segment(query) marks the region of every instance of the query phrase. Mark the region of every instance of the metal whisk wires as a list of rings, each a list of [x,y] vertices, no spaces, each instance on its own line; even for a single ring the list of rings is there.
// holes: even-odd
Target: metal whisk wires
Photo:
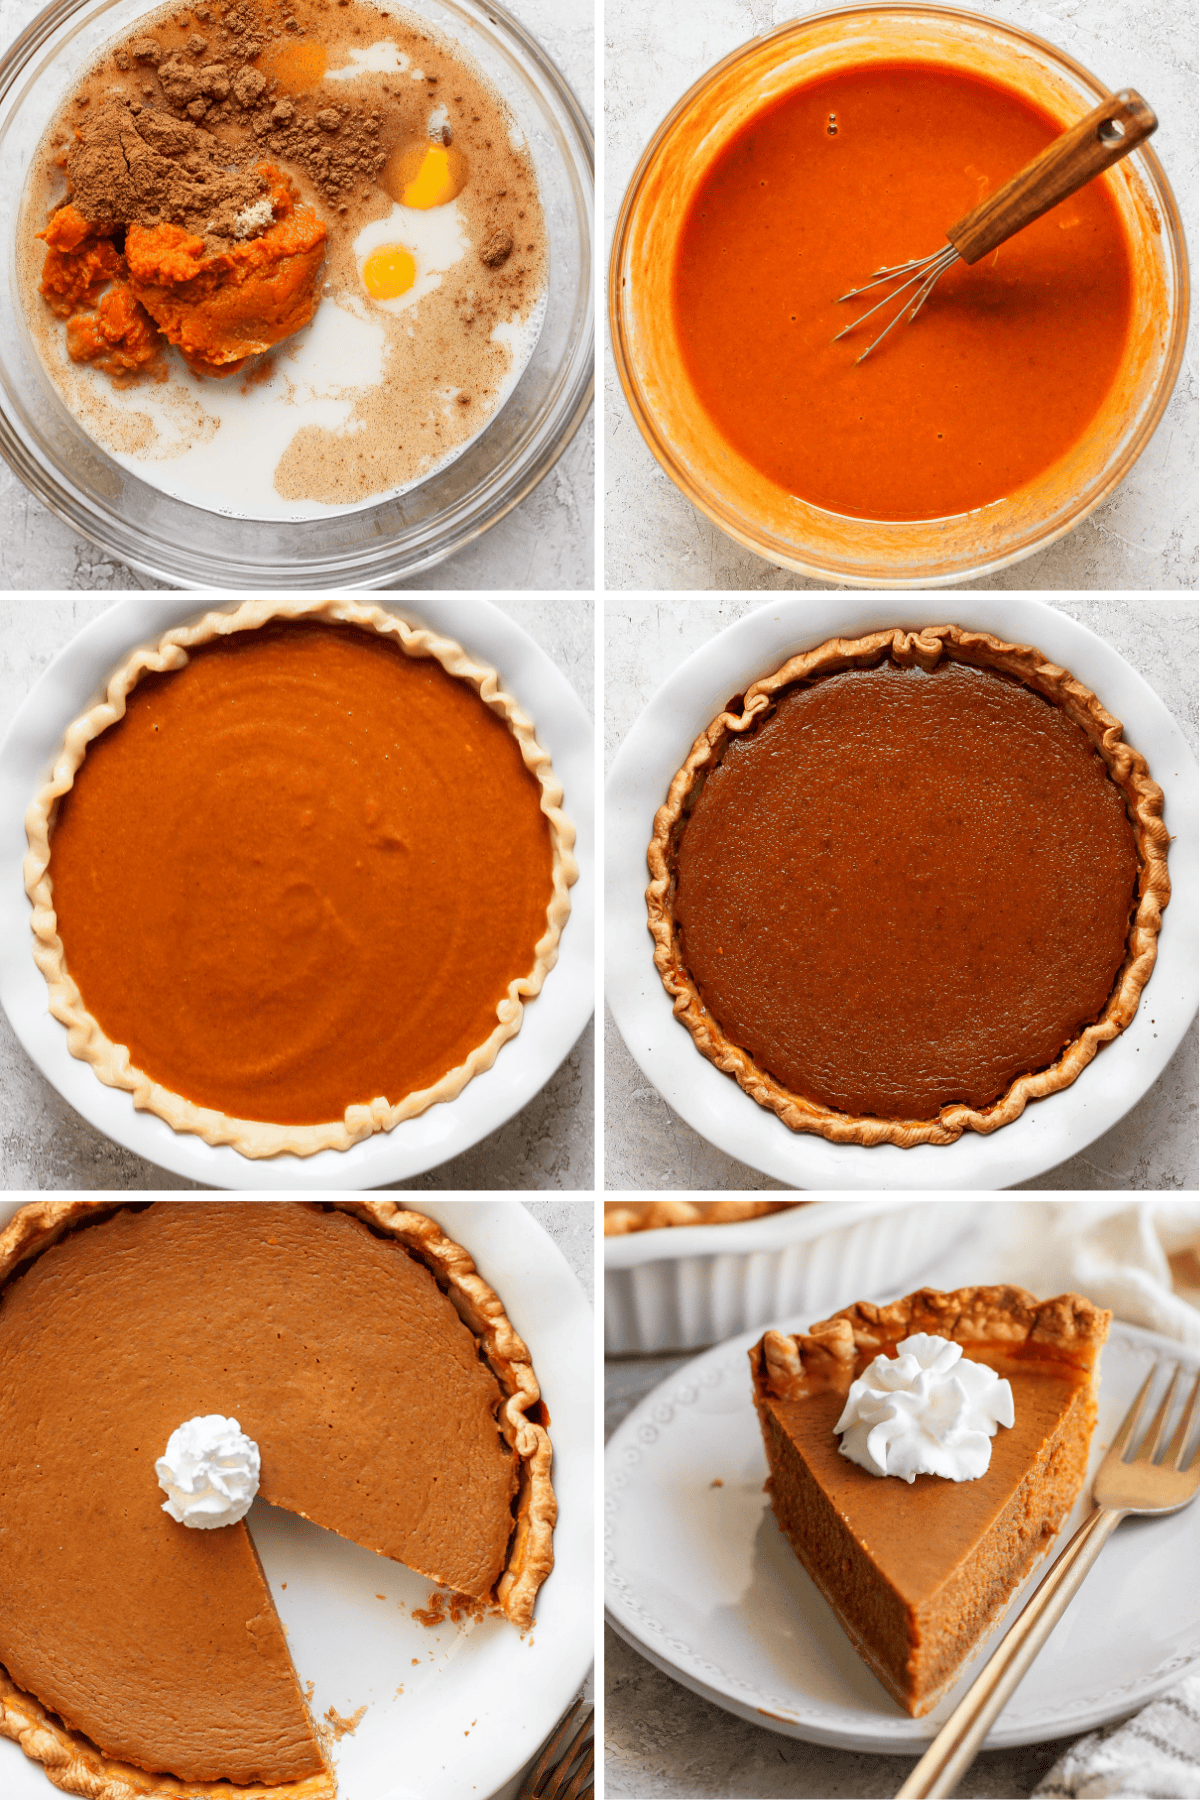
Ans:
[[[1078,123],[1060,135],[993,194],[988,196],[948,230],[946,247],[928,257],[877,270],[872,281],[839,297],[839,303],[851,300],[883,284],[901,283],[835,337],[836,342],[892,302],[900,304],[878,336],[856,360],[860,364],[906,314],[910,322],[915,319],[941,275],[960,259],[970,267],[1136,148],[1158,127],[1154,112],[1134,90],[1124,89],[1100,103]]]
[[[940,250],[924,258],[877,270],[873,280],[838,297],[838,304],[857,298],[886,282],[901,281],[901,285],[894,288],[866,312],[854,320],[835,336],[834,343],[846,336],[891,302],[900,301],[899,306],[882,331],[855,360],[860,364],[905,315],[911,323],[921,309],[939,278],[959,259],[959,252],[951,242]]]

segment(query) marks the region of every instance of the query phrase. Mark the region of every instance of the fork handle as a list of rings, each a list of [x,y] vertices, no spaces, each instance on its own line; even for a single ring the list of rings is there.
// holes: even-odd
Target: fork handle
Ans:
[[[974,1758],[987,1732],[1036,1657],[1125,1512],[1097,1507],[1076,1531],[1033,1596],[897,1794],[897,1800],[942,1800],[951,1795]]]
[[[1007,182],[949,229],[946,235],[967,265],[975,262],[1130,153],[1156,130],[1158,121],[1151,107],[1133,90],[1125,89],[1110,97],[1054,141]]]

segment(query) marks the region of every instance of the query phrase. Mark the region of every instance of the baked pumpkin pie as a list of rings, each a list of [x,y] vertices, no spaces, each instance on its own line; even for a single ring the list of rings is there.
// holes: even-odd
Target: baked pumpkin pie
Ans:
[[[127,1800],[132,1794],[261,1796],[276,1800],[330,1800],[336,1789],[302,1696],[247,1525],[193,1530],[164,1513],[155,1463],[182,1422],[215,1413],[233,1417],[261,1451],[261,1497],[501,1612],[520,1630],[531,1626],[537,1591],[553,1566],[551,1449],[529,1353],[469,1256],[427,1217],[389,1203],[51,1203],[25,1206],[0,1238],[0,1412],[7,1470],[0,1491],[0,1726],[64,1789],[100,1800]]]
[[[950,1687],[1062,1524],[1084,1482],[1095,1419],[1100,1354],[1112,1315],[1075,1294],[1040,1302],[1019,1287],[969,1287],[946,1293],[926,1288],[884,1307],[858,1302],[794,1337],[769,1330],[750,1353],[754,1394],[770,1471],[768,1490],[779,1526],[863,1659],[898,1703],[913,1716],[925,1714]],[[879,1355],[894,1359],[900,1342],[921,1333],[961,1346],[965,1357],[994,1371],[1012,1387],[1015,1422],[995,1435],[987,1468],[976,1480],[917,1473],[909,1480],[874,1473],[843,1455],[835,1430],[852,1384]]]
[[[804,1202],[774,1202],[728,1201],[704,1202],[662,1200],[646,1202],[604,1201],[604,1235],[623,1235],[652,1229],[740,1222],[791,1208]]]
[[[1018,1117],[1027,1102],[1065,1088],[1130,1021],[1154,965],[1162,908],[1170,897],[1162,792],[1099,699],[1037,650],[951,625],[831,640],[790,660],[733,700],[696,741],[654,822],[647,903],[656,964],[677,1016],[706,1057],[791,1127],[844,1143],[950,1144],[967,1129],[986,1134]]]
[[[263,600],[209,613],[130,653],[108,682],[106,697],[70,726],[50,780],[28,810],[26,874],[37,960],[72,1053],[173,1127],[255,1157],[343,1148],[455,1097],[472,1077],[490,1067],[555,963],[577,869],[560,784],[527,716],[491,670],[451,641],[380,608],[347,601]]]

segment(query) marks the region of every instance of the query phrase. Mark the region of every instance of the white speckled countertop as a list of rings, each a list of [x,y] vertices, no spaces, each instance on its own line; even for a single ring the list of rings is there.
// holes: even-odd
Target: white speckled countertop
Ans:
[[[32,1063],[0,1011],[0,1093],[5,1097],[0,1132],[0,1190],[185,1190],[200,1185],[163,1170],[107,1138],[76,1113]],[[549,1083],[514,1118],[465,1153],[396,1187],[418,1190],[591,1190],[594,1178],[594,1023],[590,1023]],[[0,719],[6,723],[60,647],[113,602],[103,599],[0,600]],[[594,605],[590,599],[562,601],[507,598],[499,603],[541,646],[572,683],[590,712],[594,709]]]
[[[456,556],[399,588],[427,591],[588,590],[594,586],[595,440],[593,407],[555,466],[523,502]],[[75,532],[32,495],[4,461],[0,460],[0,587],[22,590],[112,591],[156,586]],[[508,8],[543,47],[566,78],[590,122],[593,115],[594,77],[593,9],[587,0],[509,0]],[[0,0],[0,49],[5,49],[42,9],[42,0]]]
[[[606,1013],[605,1070],[605,1186],[625,1190],[775,1190],[783,1184],[727,1156],[693,1131],[658,1094],[628,1052],[610,1015]],[[1158,1082],[1110,1131],[1067,1162],[1020,1186],[1033,1190],[1132,1190],[1195,1191],[1197,1184],[1197,1027],[1195,1021]],[[629,729],[662,682],[691,652],[739,617],[763,604],[761,598],[608,599],[605,603],[605,762],[607,767]],[[1194,601],[1057,597],[1051,603],[1107,641],[1142,675],[1171,711],[1195,753],[1197,741],[1197,614]]]
[[[959,585],[982,590],[1192,590],[1197,584],[1196,386],[1195,315],[1175,395],[1151,442],[1124,482],[1074,531],[1037,555],[986,578]],[[705,71],[740,44],[793,17],[826,8],[785,0],[605,0],[605,258],[624,191],[640,154],[667,111]],[[688,502],[659,467],[630,417],[605,336],[605,582],[610,590],[807,590],[824,585],[776,567],[734,543]],[[1058,45],[1115,88],[1132,85],[1151,102],[1161,122],[1153,143],[1180,205],[1193,262],[1197,174],[1194,71],[1195,13],[1189,0],[1168,0],[1152,9],[1128,0],[973,0],[970,9],[1012,22]]]

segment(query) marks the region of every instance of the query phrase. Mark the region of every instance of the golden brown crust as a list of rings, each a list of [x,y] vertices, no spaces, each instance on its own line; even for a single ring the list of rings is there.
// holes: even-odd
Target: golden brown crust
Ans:
[[[848,1384],[857,1362],[912,1334],[927,1333],[966,1345],[993,1346],[1070,1364],[1095,1380],[1112,1313],[1073,1293],[1042,1301],[1018,1286],[973,1286],[947,1292],[926,1287],[885,1306],[860,1301],[813,1325],[807,1334],[789,1335],[770,1330],[749,1352],[756,1398],[799,1399],[819,1388]]]
[[[433,1219],[390,1202],[330,1202],[393,1235],[429,1267],[481,1348],[505,1395],[500,1421],[502,1433],[521,1461],[515,1527],[506,1567],[497,1588],[497,1605],[512,1623],[524,1631],[532,1626],[536,1593],[553,1568],[552,1533],[558,1516],[551,1478],[552,1450],[548,1431],[530,1415],[540,1407],[540,1389],[526,1345],[512,1326],[497,1295],[481,1277],[467,1251],[444,1235]]]
[[[500,1299],[478,1273],[469,1254],[427,1216],[391,1202],[326,1202],[392,1237],[425,1264],[475,1337],[505,1396],[500,1416],[501,1431],[519,1458],[519,1489],[506,1569],[497,1586],[496,1605],[521,1630],[531,1629],[537,1591],[554,1566],[552,1536],[558,1510],[551,1480],[552,1448],[546,1427],[529,1415],[540,1407],[540,1390],[527,1348],[509,1320]],[[42,1763],[51,1782],[65,1791],[95,1800],[318,1800],[335,1800],[336,1784],[329,1773],[282,1785],[242,1787],[225,1782],[186,1782],[170,1776],[150,1774],[106,1757],[81,1735],[72,1732],[16,1686],[0,1666],[0,1734],[14,1739],[31,1759]],[[0,1284],[73,1228],[104,1219],[129,1202],[74,1201],[32,1203],[22,1208],[0,1235]]]
[[[937,625],[914,632],[887,629],[854,639],[834,639],[794,657],[746,690],[742,714],[722,713],[699,735],[657,815],[647,858],[652,879],[647,890],[648,925],[655,942],[654,960],[675,1012],[703,1055],[794,1131],[807,1131],[841,1143],[913,1145],[954,1143],[967,1128],[986,1135],[1020,1116],[1027,1102],[1069,1087],[1103,1045],[1129,1026],[1154,965],[1162,911],[1170,896],[1162,791],[1150,777],[1145,759],[1123,740],[1122,726],[1084,685],[1032,646],[1016,645],[953,625]],[[886,654],[901,667],[933,668],[944,657],[1009,674],[1057,705],[1086,733],[1124,795],[1134,826],[1140,862],[1138,902],[1125,957],[1102,1015],[1078,1035],[1050,1068],[1018,1077],[998,1100],[981,1110],[959,1103],[944,1107],[934,1121],[849,1116],[798,1096],[758,1068],[747,1053],[731,1043],[707,1009],[680,956],[673,913],[673,848],[690,800],[732,736],[746,733],[780,690],[797,681],[879,662]]]
[[[604,1235],[623,1235],[648,1230],[674,1227],[739,1222],[801,1205],[806,1202],[769,1202],[735,1201],[701,1202],[664,1200],[649,1202],[605,1202],[604,1219]]]
[[[131,651],[108,680],[105,698],[69,726],[51,776],[27,809],[25,823],[29,848],[23,864],[25,887],[33,908],[34,958],[49,987],[49,1011],[66,1026],[70,1054],[89,1063],[104,1084],[129,1091],[136,1108],[154,1113],[177,1131],[195,1134],[210,1144],[228,1144],[250,1159],[287,1153],[308,1156],[325,1149],[341,1150],[457,1096],[474,1076],[490,1068],[503,1044],[520,1030],[524,1001],[538,994],[557,960],[559,940],[570,910],[569,888],[579,876],[574,854],[575,828],[562,809],[563,792],[547,752],[538,742],[531,719],[501,685],[497,671],[470,656],[460,645],[431,631],[414,628],[385,609],[348,600],[285,598],[245,601],[231,611],[213,611]],[[505,720],[541,790],[541,808],[549,823],[553,855],[552,888],[545,932],[536,944],[534,965],[527,975],[513,980],[497,1006],[497,1025],[487,1039],[437,1082],[392,1104],[383,1098],[347,1108],[343,1118],[318,1125],[288,1126],[232,1118],[215,1109],[198,1106],[156,1083],[131,1063],[126,1047],[114,1045],[89,1013],[69,973],[53,907],[50,836],[58,799],[70,789],[92,739],[124,716],[127,696],[143,674],[179,669],[187,663],[187,650],[221,636],[259,627],[275,617],[350,624],[391,638],[412,658],[433,657],[448,673],[474,686],[485,706]]]
[[[14,1740],[30,1760],[41,1763],[50,1782],[62,1791],[91,1800],[336,1800],[336,1782],[328,1771],[294,1783],[271,1786],[235,1786],[227,1782],[192,1782],[161,1774],[152,1774],[108,1757],[45,1711],[34,1698],[20,1691],[0,1667],[0,1734]]]

